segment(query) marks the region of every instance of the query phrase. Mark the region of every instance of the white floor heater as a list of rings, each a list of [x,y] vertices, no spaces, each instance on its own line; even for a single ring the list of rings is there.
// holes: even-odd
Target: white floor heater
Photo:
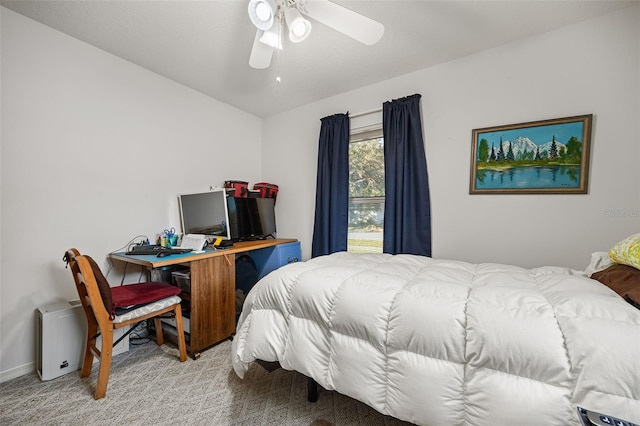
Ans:
[[[75,301],[56,303],[43,306],[37,310],[37,340],[38,344],[37,353],[37,372],[42,381],[50,380],[81,368],[86,336],[86,319],[80,300]],[[129,350],[129,340],[127,336],[113,348],[113,356]],[[114,330],[114,341],[120,338],[129,328],[125,328]]]

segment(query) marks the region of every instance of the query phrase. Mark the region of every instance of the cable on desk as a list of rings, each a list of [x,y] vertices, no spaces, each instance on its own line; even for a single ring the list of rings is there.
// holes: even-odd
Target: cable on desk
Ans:
[[[127,266],[128,268],[128,262],[125,262],[123,273],[120,284],[121,286],[124,285],[124,280],[126,276]]]
[[[145,240],[143,241],[148,241],[148,237],[145,235],[137,235],[130,240],[123,246],[117,249],[110,252],[109,251],[109,255],[125,250],[125,249],[128,250],[130,246],[134,243],[137,238],[142,238]],[[112,270],[114,268],[115,264],[112,259],[108,255],[107,257],[108,261],[110,265],[110,266],[106,273],[105,278],[108,278],[109,274]]]

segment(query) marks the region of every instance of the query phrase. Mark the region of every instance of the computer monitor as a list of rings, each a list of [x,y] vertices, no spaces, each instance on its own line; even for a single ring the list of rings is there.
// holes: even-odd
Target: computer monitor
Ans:
[[[231,240],[226,192],[224,189],[201,193],[187,194],[179,195],[178,200],[179,202],[182,230],[184,234],[202,234],[213,237],[221,237],[227,240]]]
[[[276,231],[275,214],[275,200],[271,198],[248,198],[228,197],[227,202],[229,215],[231,238],[235,241],[242,241],[264,239],[268,237],[273,237]]]
[[[275,198],[257,198],[256,201],[260,217],[261,227],[262,236],[273,236],[276,232],[275,205]]]

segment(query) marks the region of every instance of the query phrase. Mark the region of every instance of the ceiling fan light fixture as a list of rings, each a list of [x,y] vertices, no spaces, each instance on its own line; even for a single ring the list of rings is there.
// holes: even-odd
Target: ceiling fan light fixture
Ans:
[[[271,47],[281,50],[283,49],[282,41],[279,32],[279,26],[276,22],[276,24],[272,25],[270,29],[264,32],[260,38],[259,41]]]
[[[278,66],[277,82],[280,82],[280,51],[283,47],[283,32],[286,27],[290,40],[296,43],[305,40],[311,32],[311,23],[304,18],[308,17],[367,45],[373,45],[381,39],[384,33],[384,24],[344,7],[331,0],[249,0],[248,11],[251,21],[257,28],[248,64],[254,69],[264,69],[269,67],[275,48]]]
[[[248,13],[253,24],[259,29],[264,31],[268,30],[273,26],[276,9],[276,5],[274,0],[249,0]]]
[[[292,42],[298,42],[302,41],[307,38],[311,31],[311,24],[308,20],[304,19],[300,12],[296,8],[288,7],[284,12],[285,20],[289,29],[289,37]]]

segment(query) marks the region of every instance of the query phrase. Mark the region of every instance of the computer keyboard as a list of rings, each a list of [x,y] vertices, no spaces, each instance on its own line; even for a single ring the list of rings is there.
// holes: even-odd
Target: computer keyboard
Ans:
[[[191,249],[179,248],[171,248],[163,247],[159,245],[140,245],[136,246],[132,246],[125,254],[132,255],[158,255],[159,253],[176,254],[180,254],[189,252],[193,251]]]

